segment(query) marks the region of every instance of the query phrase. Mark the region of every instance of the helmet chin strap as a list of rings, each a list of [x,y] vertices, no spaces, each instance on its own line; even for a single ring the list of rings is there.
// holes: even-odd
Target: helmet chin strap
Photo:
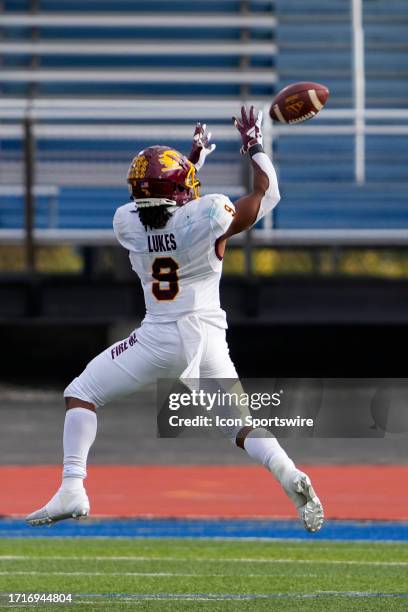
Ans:
[[[177,203],[173,200],[165,198],[137,198],[139,199],[134,198],[135,203],[138,208],[144,208],[162,206],[177,206]]]

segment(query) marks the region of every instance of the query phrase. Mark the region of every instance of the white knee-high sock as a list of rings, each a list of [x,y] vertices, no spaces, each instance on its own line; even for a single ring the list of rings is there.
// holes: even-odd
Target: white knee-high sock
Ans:
[[[82,487],[82,480],[86,478],[87,473],[86,468],[88,453],[95,439],[97,430],[97,417],[96,413],[86,408],[79,407],[67,410],[65,418],[63,441],[64,453],[63,470],[64,486],[71,488],[77,485]]]
[[[250,432],[246,437],[244,441],[244,447],[249,456],[266,467],[275,477],[280,483],[284,475],[295,469],[295,465],[281,446],[278,441],[271,433],[264,429],[259,428]]]

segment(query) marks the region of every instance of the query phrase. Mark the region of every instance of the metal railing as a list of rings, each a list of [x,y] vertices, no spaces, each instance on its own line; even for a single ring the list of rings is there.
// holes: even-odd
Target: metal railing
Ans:
[[[271,12],[251,14],[238,14],[226,13],[208,14],[182,13],[178,14],[161,12],[151,13],[100,13],[96,12],[79,14],[42,12],[38,14],[3,13],[1,17],[1,26],[6,27],[58,27],[63,28],[71,26],[89,28],[107,27],[112,28],[127,28],[131,27],[148,28],[161,28],[170,29],[175,27],[210,28],[255,28],[268,29],[276,26],[277,21]]]
[[[6,70],[0,71],[0,80],[4,83],[24,83],[28,82],[45,83],[135,83],[166,83],[173,84],[177,83],[200,84],[230,84],[243,85],[256,84],[263,85],[276,83],[277,79],[276,73],[269,69],[252,69],[248,70],[236,69],[202,69],[198,71],[194,69],[173,69],[165,71],[161,69],[133,69],[125,70],[121,69],[109,70],[101,68],[98,69],[84,69],[80,70],[64,69],[34,69]]]
[[[204,101],[175,99],[147,100],[104,100],[68,98],[50,99],[0,99],[0,139],[24,139],[29,124],[34,140],[52,141],[69,138],[81,141],[122,140],[128,142],[144,139],[157,140],[165,136],[169,141],[190,139],[193,123],[198,120],[215,123],[212,129],[214,141],[238,142],[238,135],[231,125],[231,117],[247,99],[243,99],[225,100],[213,99]],[[330,137],[349,135],[354,138],[354,181],[361,186],[366,180],[366,136],[376,135],[393,136],[408,136],[408,109],[365,109],[365,86],[363,0],[351,0],[353,43],[352,47],[354,108],[343,110],[328,108],[312,122],[296,126],[274,125],[267,119],[264,128],[265,149],[272,155],[273,143],[284,138],[324,135]],[[179,57],[186,52],[195,55],[239,55],[245,58],[266,53],[274,55],[278,48],[270,41],[214,41],[210,45],[200,42],[177,42],[169,44],[153,41],[138,43],[74,41],[62,43],[55,41],[5,42],[0,42],[0,53],[19,55],[23,53],[85,55],[93,53],[119,55],[159,55],[165,51]],[[149,70],[143,69],[98,71],[94,70],[12,69],[0,70],[0,80],[7,82],[139,82],[174,82],[174,76],[185,82],[237,83],[244,86],[256,83],[274,84],[277,77],[273,70],[247,68],[236,70]],[[152,13],[139,14],[94,13],[90,14],[53,13],[26,14],[4,13],[1,19],[3,26],[31,27],[50,26],[60,28],[68,26],[94,28],[139,26],[145,28],[197,27],[197,14]],[[250,241],[256,245],[366,245],[408,244],[408,232],[404,230],[272,230],[272,217],[267,217],[264,230],[252,230]],[[278,22],[272,13],[244,13],[238,14],[199,14],[199,28],[275,28]],[[33,230],[34,240],[47,244],[62,240],[78,244],[110,244],[113,239],[111,230],[58,230],[52,229]],[[0,241],[17,242],[22,240],[23,230],[0,230]],[[260,97],[250,101],[263,108],[268,116],[270,100]],[[118,171],[114,184],[121,184],[123,175]],[[31,195],[33,200],[39,187],[34,185]],[[158,117],[166,122],[163,126],[156,123]],[[236,237],[237,244],[247,239]],[[26,197],[30,190],[25,186]],[[243,189],[243,184],[234,188]]]
[[[352,0],[353,51],[353,83],[354,97],[355,119],[355,174],[357,183],[362,185],[365,181],[365,116],[364,112],[365,108],[365,52],[364,41],[363,18],[363,0]]]
[[[14,56],[28,55],[67,56],[79,56],[97,55],[102,57],[119,55],[123,57],[132,56],[193,56],[240,56],[251,57],[269,55],[275,55],[277,51],[277,45],[267,41],[253,42],[236,42],[232,41],[224,42],[179,42],[166,42],[151,40],[137,43],[132,41],[124,42],[106,42],[102,43],[78,40],[74,42],[45,41],[29,42],[0,42],[0,54]]]
[[[250,233],[250,242],[253,247],[288,248],[317,248],[315,249],[338,247],[369,248],[408,247],[408,229],[393,229],[389,230],[367,229],[349,229],[345,230],[337,229],[301,230],[285,229],[253,229]],[[94,247],[117,246],[117,241],[111,229],[97,229],[93,230],[81,229],[51,229],[35,229],[32,234],[36,244],[43,246],[69,245]],[[6,245],[22,245],[25,238],[25,229],[1,229],[0,234],[0,243]],[[246,235],[241,234],[231,238],[229,242],[235,246],[246,246]]]
[[[164,104],[156,100],[148,101],[108,101],[78,100],[73,108],[71,99],[22,101],[2,99],[0,103],[0,120],[8,121],[0,124],[0,139],[24,140],[24,126],[29,122],[34,141],[54,141],[68,139],[85,142],[89,141],[104,142],[111,140],[130,143],[148,139],[152,142],[162,139],[165,133],[166,141],[188,141],[191,137],[193,125],[197,119],[215,123],[212,129],[214,142],[236,142],[237,148],[236,164],[240,164],[238,135],[231,125],[231,115],[238,111],[241,101],[213,101],[204,104],[200,102],[193,103],[170,100]],[[272,156],[273,143],[283,138],[304,137],[315,135],[326,135],[333,138],[344,135],[349,135],[357,139],[360,135],[361,125],[356,128],[356,118],[363,118],[363,136],[371,135],[408,136],[408,109],[327,110],[310,123],[294,126],[272,124],[267,117],[264,125],[264,138],[266,151]],[[105,171],[103,162],[82,160],[76,163],[82,177],[79,183],[74,171],[68,184],[123,186],[123,162],[113,160],[109,163],[110,171]],[[342,239],[346,243],[349,239],[349,230],[336,230],[336,233],[314,232],[314,240],[338,244]],[[217,184],[210,180],[211,187],[238,196],[246,189],[243,176],[241,185],[228,183],[227,176],[224,184],[219,184],[219,172],[216,179]],[[252,233],[254,240],[265,244],[274,242],[274,234],[270,232],[272,225],[272,216],[265,220],[265,228]],[[17,189],[8,182],[9,173],[0,174],[0,183],[8,189]],[[7,233],[0,229],[0,239],[14,240],[20,233]],[[360,231],[362,241],[370,240],[368,230],[357,230],[353,235],[354,242]],[[355,181],[360,185],[361,179],[359,160],[355,159]],[[152,122],[159,114],[170,122],[160,125]],[[78,235],[81,241],[86,234],[91,242],[94,230],[89,230]],[[290,229],[291,243],[297,237],[304,241],[303,233],[294,233]],[[34,185],[49,184],[50,178],[47,174],[39,182],[34,181]],[[86,120],[86,123],[54,123],[63,120]],[[255,103],[262,104],[266,116],[269,109],[263,100],[257,99]],[[53,211],[49,218],[56,219],[59,213],[53,202]],[[392,241],[393,229],[381,236]],[[63,170],[65,161],[54,162],[54,168],[60,166]],[[284,241],[285,230],[280,230],[279,241]],[[10,162],[16,167],[24,162],[23,158],[19,161]],[[75,230],[67,235],[75,242]],[[128,123],[114,123],[118,117]],[[98,234],[98,240],[102,239],[107,234]],[[140,123],[130,122],[135,116]],[[38,233],[38,237],[45,238],[46,234]],[[75,170],[75,164],[71,162],[71,171]],[[82,172],[89,164],[89,172]],[[403,239],[400,234],[395,234],[396,238]],[[213,163],[217,166],[215,153]]]

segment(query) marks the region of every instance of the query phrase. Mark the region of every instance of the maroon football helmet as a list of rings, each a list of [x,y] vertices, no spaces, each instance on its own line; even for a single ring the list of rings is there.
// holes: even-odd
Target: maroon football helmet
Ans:
[[[183,155],[178,151],[167,146],[155,145],[140,152],[132,161],[127,174],[127,180],[131,187],[131,191],[135,200],[140,200],[143,207],[174,203],[180,207],[191,200],[199,197],[199,182],[196,176],[195,166]]]

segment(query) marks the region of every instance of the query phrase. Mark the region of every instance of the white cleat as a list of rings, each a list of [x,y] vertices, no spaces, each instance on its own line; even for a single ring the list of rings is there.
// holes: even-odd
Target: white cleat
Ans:
[[[322,528],[324,521],[324,516],[323,507],[313,488],[309,477],[304,473],[296,469],[290,478],[284,479],[287,481],[282,485],[285,491],[294,502],[297,508],[299,516],[303,523],[306,530],[312,533],[318,532]]]
[[[43,507],[27,516],[25,520],[30,526],[39,526],[48,525],[63,520],[72,518],[77,519],[88,516],[90,509],[90,504],[84,487],[73,491],[59,489],[52,499]]]

